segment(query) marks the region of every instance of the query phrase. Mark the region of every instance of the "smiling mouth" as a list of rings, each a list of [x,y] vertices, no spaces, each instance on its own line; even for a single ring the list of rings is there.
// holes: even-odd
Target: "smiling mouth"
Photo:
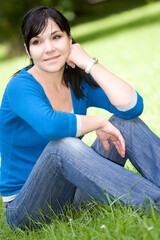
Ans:
[[[44,61],[53,61],[60,57],[60,55],[57,56],[56,56],[49,58],[45,59]]]

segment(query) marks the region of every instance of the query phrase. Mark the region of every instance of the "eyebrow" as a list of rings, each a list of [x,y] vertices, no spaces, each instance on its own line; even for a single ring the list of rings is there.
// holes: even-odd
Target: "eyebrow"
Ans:
[[[57,30],[51,33],[51,35],[53,35],[58,32],[63,32],[61,30]]]

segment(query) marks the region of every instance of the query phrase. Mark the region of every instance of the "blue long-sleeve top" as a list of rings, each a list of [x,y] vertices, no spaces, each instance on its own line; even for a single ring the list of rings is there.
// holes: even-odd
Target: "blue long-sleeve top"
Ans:
[[[104,92],[101,88],[92,88],[85,82],[83,82],[83,90],[85,97],[78,99],[75,96],[71,86],[70,85],[74,113],[69,113],[54,111],[40,83],[24,68],[16,76],[11,79],[6,88],[3,97],[0,109],[0,141],[1,163],[1,169],[0,188],[1,196],[10,196],[16,194],[20,191],[27,179],[33,167],[43,150],[50,140],[55,140],[70,136],[75,138],[77,130],[77,119],[76,115],[86,115],[87,108],[94,107],[105,109],[123,119],[131,119],[140,115],[143,110],[143,99],[137,92],[137,101],[134,107],[126,111],[120,111],[114,106],[113,106]]]

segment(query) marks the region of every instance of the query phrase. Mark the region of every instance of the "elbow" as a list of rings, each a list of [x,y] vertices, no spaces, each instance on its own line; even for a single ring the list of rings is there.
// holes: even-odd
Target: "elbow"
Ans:
[[[132,111],[134,112],[130,115],[134,115],[131,117],[134,118],[138,117],[142,114],[144,107],[143,99],[137,92],[138,99],[137,97],[137,102],[134,108],[133,107],[133,111],[131,108],[131,113]]]
[[[124,119],[129,120],[139,117],[142,113],[143,111],[143,107],[140,108],[135,110],[133,113],[125,115],[124,118]]]
[[[127,120],[129,120],[139,117],[142,113],[144,108],[143,99],[141,96],[138,96],[138,99],[136,105],[131,109],[127,111],[122,113],[123,116],[121,117]]]
[[[138,117],[142,114],[144,107],[143,100],[142,102],[135,112],[135,117],[134,118]]]

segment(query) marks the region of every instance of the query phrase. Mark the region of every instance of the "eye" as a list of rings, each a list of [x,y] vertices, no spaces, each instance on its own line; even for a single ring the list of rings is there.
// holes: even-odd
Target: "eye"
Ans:
[[[59,35],[57,35],[52,38],[54,39],[58,39],[62,37]]]
[[[37,45],[41,43],[40,40],[35,40],[31,43],[34,45]]]

